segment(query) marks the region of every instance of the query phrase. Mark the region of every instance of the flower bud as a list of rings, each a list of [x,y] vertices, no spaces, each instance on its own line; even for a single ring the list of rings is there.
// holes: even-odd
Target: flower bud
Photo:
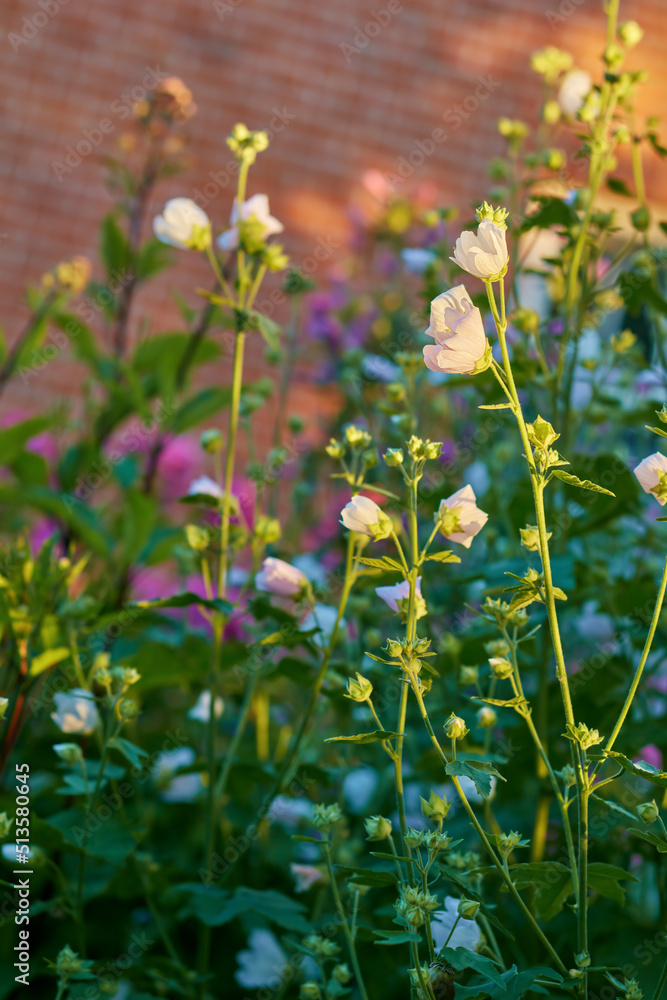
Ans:
[[[394,658],[398,658],[402,656],[403,650],[403,644],[400,640],[388,639],[385,649],[387,653]]]
[[[186,539],[190,548],[196,551],[202,552],[208,547],[209,541],[209,535],[207,529],[194,524],[186,524],[184,528]]]
[[[531,424],[527,424],[528,436],[531,444],[538,449],[543,449],[547,448],[557,440],[560,436],[554,429],[550,423],[538,415],[535,421]]]
[[[491,728],[496,725],[498,719],[497,714],[494,709],[488,706],[484,706],[479,709],[476,716],[477,724],[480,728]]]
[[[502,207],[496,208],[486,202],[476,209],[476,216],[479,223],[486,221],[490,221],[503,230],[507,230],[506,220],[509,214],[508,210]],[[510,132],[500,133],[506,135],[511,138],[521,138],[519,134],[522,128],[526,130],[522,135],[527,134],[527,126],[520,122],[512,122],[508,119],[502,119],[502,121],[508,124],[510,128]]]
[[[630,217],[633,227],[639,232],[645,232],[649,229],[651,222],[650,213],[646,206],[641,206],[631,213]]]
[[[347,964],[339,964],[334,967],[331,974],[333,979],[339,984],[344,985],[348,983],[352,977],[352,974]]]
[[[345,454],[345,445],[341,442],[331,437],[329,444],[325,448],[326,453],[332,458],[336,460],[339,460],[343,458]]]
[[[392,829],[392,824],[390,819],[378,815],[365,818],[364,823],[367,835],[366,839],[371,842],[384,840],[391,835]]]
[[[452,838],[442,833],[438,830],[434,830],[424,834],[423,841],[424,845],[429,852],[433,854],[441,853],[447,851],[452,841]]]
[[[458,914],[462,919],[469,920],[474,920],[479,909],[480,904],[478,902],[464,898],[461,898],[458,907]]]
[[[469,731],[463,719],[452,713],[447,721],[444,725],[444,729],[447,737],[453,740],[459,740],[464,738]]]
[[[527,525],[526,528],[520,529],[521,543],[528,551],[539,551],[540,545],[540,541],[538,527],[536,526]],[[552,533],[548,533],[546,538],[550,538]]]
[[[425,457],[430,460],[435,460],[440,456],[442,449],[442,442],[435,442],[427,441],[425,444]]]
[[[223,445],[223,437],[220,431],[215,428],[211,428],[202,432],[200,436],[200,445],[204,452],[211,454],[220,451]]]
[[[551,125],[555,124],[559,121],[561,114],[561,108],[557,100],[551,100],[546,102],[543,109],[542,116],[544,122]]]
[[[491,657],[489,660],[491,670],[495,677],[499,679],[505,679],[511,676],[513,672],[513,665],[507,657]]]
[[[353,425],[349,425],[345,430],[345,436],[347,443],[351,446],[365,446],[371,443],[371,435],[366,431]]]
[[[9,818],[6,812],[2,812],[0,815],[0,839],[7,837],[11,829],[14,820]]]
[[[65,945],[58,954],[55,965],[58,976],[63,977],[67,977],[82,972],[84,968],[84,964],[83,960],[79,958],[78,953],[74,952],[69,945]]]
[[[329,831],[330,827],[343,819],[343,815],[338,804],[334,803],[333,805],[327,806],[323,804],[319,804],[314,806],[312,822],[315,827],[325,832]]]
[[[459,682],[462,686],[475,685],[478,679],[479,668],[476,666],[470,666],[462,665],[459,670]]]
[[[357,672],[356,679],[348,678],[348,692],[344,696],[356,702],[363,703],[369,699],[372,693],[373,689],[372,683],[366,678]]]
[[[622,22],[618,28],[618,34],[621,41],[627,48],[631,48],[637,45],[641,40],[644,34],[643,30],[635,20]]]
[[[415,849],[423,844],[424,836],[424,832],[415,830],[414,828],[408,827],[404,839],[406,846],[412,849]]]
[[[575,956],[575,960],[576,964],[579,969],[587,968],[591,965],[591,960],[590,955],[588,951],[583,951]]]
[[[299,1000],[321,1000],[321,993],[319,985],[314,981],[308,981],[300,985]]]
[[[445,819],[451,805],[444,796],[439,796],[431,789],[428,803],[424,798],[420,796],[422,814],[428,819],[439,822]]]
[[[658,819],[659,812],[658,808],[654,800],[642,803],[637,806],[637,812],[643,822],[650,825]]]
[[[522,846],[522,839],[520,833],[512,831],[508,834],[502,833],[497,836],[497,841],[498,847],[503,858],[507,858],[517,847]]]
[[[53,745],[53,749],[60,759],[69,765],[74,765],[83,761],[83,754],[79,745],[74,743],[61,743]]]
[[[282,534],[280,522],[275,518],[270,517],[266,515],[262,515],[255,521],[254,533],[256,538],[265,544],[273,544],[280,540]]]
[[[119,715],[126,720],[132,719],[137,717],[140,711],[138,705],[130,699],[125,699],[119,703],[118,709]]]
[[[404,454],[401,449],[389,448],[383,456],[385,464],[389,467],[397,467],[403,464],[404,458]]]

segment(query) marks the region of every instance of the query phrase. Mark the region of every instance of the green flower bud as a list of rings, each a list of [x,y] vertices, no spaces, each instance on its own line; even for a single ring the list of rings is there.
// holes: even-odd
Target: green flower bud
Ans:
[[[338,804],[329,805],[319,804],[314,806],[312,822],[315,827],[327,833],[331,826],[337,823],[343,819],[343,815]]]
[[[305,428],[305,421],[299,414],[293,414],[288,417],[287,425],[290,432],[294,434],[301,434]]]
[[[299,1000],[321,1000],[321,993],[319,985],[314,981],[308,981],[300,985]]]
[[[493,657],[489,659],[491,670],[494,676],[499,679],[505,679],[511,676],[513,672],[513,666],[509,659],[505,657]]]
[[[486,643],[485,644],[484,648],[489,657],[501,657],[505,656],[509,653],[510,647],[506,640],[502,639],[492,640]]]
[[[572,765],[566,764],[558,773],[560,776],[563,783],[566,788],[574,786],[576,783],[576,776],[575,771]]]
[[[275,518],[270,517],[267,515],[261,515],[257,520],[255,524],[254,531],[255,537],[264,544],[273,544],[280,540],[282,533],[280,522]]]
[[[425,444],[425,457],[430,460],[435,460],[440,456],[442,449],[442,442],[435,442],[427,441]]]
[[[352,977],[352,974],[347,964],[339,964],[334,967],[331,974],[333,979],[340,984],[344,985],[349,982]]]
[[[385,648],[387,653],[394,658],[398,658],[402,656],[403,650],[403,643],[399,640],[389,639]]]
[[[451,804],[443,797],[439,796],[431,789],[428,803],[424,798],[420,796],[422,814],[428,819],[438,822],[444,820],[447,815]]]
[[[637,812],[643,822],[650,825],[658,819],[659,812],[658,808],[654,800],[642,803],[637,806]]]
[[[640,232],[645,232],[649,229],[651,222],[650,213],[646,206],[641,206],[631,213],[630,217],[633,227]]]
[[[537,526],[527,525],[525,529],[520,529],[521,539],[521,544],[529,551],[539,551],[540,545],[539,531]],[[547,539],[551,538],[552,533],[550,531],[547,535]]]
[[[138,716],[140,710],[137,704],[130,699],[125,699],[119,704],[118,709],[119,715],[126,720],[132,719]]]
[[[71,766],[75,765],[83,761],[83,753],[80,746],[74,743],[60,743],[53,746],[54,751],[62,761]]]
[[[353,425],[349,425],[345,430],[345,436],[347,443],[351,446],[366,446],[370,444],[372,439],[370,434],[366,431]]]
[[[200,445],[204,452],[211,454],[220,451],[223,446],[223,437],[221,432],[215,428],[211,428],[202,432],[200,436]]]
[[[549,422],[538,416],[532,424],[527,424],[528,435],[530,442],[535,448],[542,449],[548,448],[552,444],[560,437]]]
[[[404,458],[404,454],[401,449],[389,448],[383,456],[385,464],[389,467],[397,467],[403,464]]]
[[[561,109],[558,101],[552,100],[546,102],[543,109],[542,116],[544,122],[551,125],[555,124],[560,120],[561,114]]]
[[[423,844],[424,836],[424,832],[415,830],[414,828],[408,827],[404,839],[406,846],[412,849],[415,849]]]
[[[437,854],[447,851],[453,839],[437,830],[434,830],[424,834],[423,841],[425,848],[432,854]]]
[[[0,721],[4,720],[9,702],[9,699],[5,697],[0,697]]]
[[[618,29],[618,34],[621,41],[627,48],[631,48],[637,45],[641,40],[644,34],[643,30],[636,21],[631,20],[620,23]]]
[[[578,968],[581,969],[587,968],[591,965],[591,960],[590,955],[588,951],[583,951],[575,956],[575,961]]]
[[[598,729],[590,729],[585,723],[581,723],[575,726],[569,723],[566,727],[565,737],[579,744],[584,751],[591,747],[603,742],[604,737],[600,735]]]
[[[197,525],[193,524],[186,524],[184,530],[188,544],[193,550],[202,552],[208,547],[209,541],[209,535],[208,530]]]
[[[352,678],[348,678],[348,692],[344,696],[356,702],[362,703],[368,700],[372,694],[373,688],[372,683],[358,672],[356,674],[356,680]]]
[[[476,213],[477,221],[480,223],[486,220],[494,222],[498,226],[503,229],[507,229],[506,220],[509,214],[508,210],[502,207],[496,208],[489,204],[485,201],[481,206],[476,209]],[[518,121],[515,125],[522,125]]]
[[[624,1000],[643,1000],[644,995],[636,979],[628,979],[625,983],[625,995]]]
[[[462,665],[459,670],[459,682],[462,686],[475,685],[478,679],[479,668],[476,666],[470,666]]]
[[[312,934],[305,938],[303,942],[304,947],[319,957],[326,958],[334,957],[340,950],[339,946],[335,942],[316,934]]]
[[[345,445],[333,438],[331,438],[329,443],[325,449],[327,454],[332,458],[336,460],[339,460],[343,458],[345,454]]]
[[[480,728],[491,728],[496,725],[498,719],[497,714],[494,709],[489,706],[484,706],[479,709],[476,716],[477,724]]]
[[[62,978],[67,977],[81,972],[85,969],[85,964],[83,960],[79,958],[78,953],[74,952],[69,945],[65,945],[58,954],[55,965],[57,974]]]
[[[270,272],[278,272],[286,269],[289,264],[289,256],[285,254],[282,245],[278,244],[270,244],[264,246],[261,252],[261,260]]]
[[[14,820],[9,818],[6,812],[2,812],[0,815],[0,839],[3,839],[8,836],[9,833],[14,822]]]
[[[365,818],[364,823],[367,835],[366,839],[371,842],[380,841],[386,839],[392,833],[392,824],[390,819],[378,815]]]
[[[448,738],[454,740],[459,740],[464,738],[469,731],[463,719],[452,713],[443,727]]]
[[[459,902],[457,913],[462,919],[469,920],[474,920],[479,909],[480,904],[478,902],[464,898],[461,898]]]
[[[498,848],[504,858],[508,857],[516,848],[523,845],[520,833],[512,831],[508,834],[500,833],[497,837]]]
[[[613,43],[605,49],[603,56],[605,62],[609,70],[613,73],[617,72],[620,68],[623,62],[624,54],[621,48],[617,45]]]

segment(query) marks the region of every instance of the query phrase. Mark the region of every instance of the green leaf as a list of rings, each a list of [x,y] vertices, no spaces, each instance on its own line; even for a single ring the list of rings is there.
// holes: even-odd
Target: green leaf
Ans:
[[[270,348],[276,350],[280,348],[280,341],[281,327],[268,317],[257,311],[252,310],[250,316],[253,327],[258,330]]]
[[[663,788],[667,788],[667,772],[660,771],[648,762],[643,761],[633,762],[619,752],[613,751],[607,751],[606,756],[616,761],[623,769],[640,777],[651,783]]]
[[[460,557],[456,555],[453,551],[448,550],[430,554],[426,556],[426,561],[433,561],[441,563],[460,563],[461,561]]]
[[[177,887],[191,890],[184,914],[194,914],[206,926],[219,926],[230,922],[245,913],[254,912],[288,930],[304,933],[308,931],[309,925],[305,917],[306,906],[274,890],[257,890],[242,886],[237,888],[233,896],[226,890],[194,884]]]
[[[561,911],[567,898],[575,892],[570,869],[559,862],[528,862],[522,864],[512,865],[510,869],[514,881],[518,888],[530,888],[534,890],[533,903],[537,917],[541,920],[550,920]]]
[[[114,866],[122,866],[129,853],[136,847],[137,841],[118,818],[112,817],[100,823],[93,814],[92,818],[82,810],[73,809],[51,816],[49,822],[61,831],[65,841],[80,849],[85,849],[86,853],[105,861]]]
[[[108,275],[117,282],[119,278],[127,278],[132,270],[132,251],[127,238],[113,215],[108,215],[103,221],[101,227],[101,235],[100,254],[105,265]]]
[[[578,217],[573,208],[560,198],[549,197],[538,199],[541,207],[525,221],[520,230],[522,233],[536,227],[548,229],[555,225],[568,229],[578,223]]]
[[[126,739],[119,737],[115,737],[108,740],[108,746],[118,751],[136,768],[141,769],[143,766],[143,759],[150,757],[147,752]]]
[[[372,932],[374,939],[373,943],[377,945],[386,946],[397,945],[421,941],[420,935],[406,931],[398,930],[390,930],[374,929]]]
[[[588,886],[603,896],[623,905],[625,901],[625,890],[618,882],[625,881],[638,882],[637,878],[628,872],[616,866],[599,862],[593,862],[588,865]]]
[[[393,871],[388,871],[372,869],[368,869],[361,867],[349,867],[338,865],[335,867],[344,874],[348,880],[354,884],[366,885],[377,888],[396,885],[397,877]]]
[[[29,676],[33,677],[38,675],[58,663],[66,659],[70,656],[70,650],[66,647],[54,647],[46,650],[31,659],[29,671]]]
[[[52,426],[52,420],[47,417],[34,417],[0,430],[0,465],[5,466],[9,465],[20,455],[25,445],[33,438]]]
[[[623,272],[618,278],[619,291],[626,307],[631,314],[637,316],[644,305],[662,314],[667,313],[667,302],[656,290],[653,286],[650,274],[643,270]]]
[[[551,477],[555,477],[570,485],[574,486],[597,493],[603,494],[614,497],[614,493],[593,483],[588,480],[581,480],[577,477],[560,469],[556,469],[551,472]]]
[[[649,831],[632,827],[627,831],[634,834],[639,838],[655,847],[659,853],[667,853],[667,840],[662,836],[654,834]]]
[[[359,558],[359,562],[373,568],[385,571],[405,573],[401,565],[398,561],[390,557],[376,558],[365,558]]]
[[[472,779],[479,794],[486,798],[490,795],[491,788],[491,778],[495,776],[501,780],[506,780],[493,765],[487,762],[469,759],[465,760],[457,759],[448,762],[445,768],[446,774],[457,777],[464,776]]]
[[[167,598],[132,602],[132,606],[140,608],[181,608],[196,604],[204,607],[212,611],[216,611],[228,615],[233,611],[233,604],[221,598],[209,600],[191,592],[185,592]]]
[[[182,434],[187,430],[204,422],[230,404],[232,390],[228,387],[210,387],[200,391],[180,406],[173,417],[171,428],[175,434]]]
[[[625,181],[622,178],[612,177],[607,178],[607,185],[612,192],[627,197],[635,197],[628,187]]]
[[[522,706],[529,704],[526,698],[521,696],[517,696],[511,699],[496,699],[477,696],[472,696],[472,700],[478,700],[487,704],[497,706],[517,709]]]
[[[326,739],[325,742],[346,742],[363,744],[392,739],[399,736],[397,732],[377,730],[369,733],[358,734],[351,736],[339,736]]]
[[[167,246],[158,240],[151,238],[138,251],[136,262],[136,276],[138,281],[142,281],[159,273],[169,267],[173,262],[174,258],[172,250]]]
[[[504,990],[504,984],[500,974],[493,961],[489,958],[463,947],[452,948],[444,947],[439,953],[439,957],[448,963],[456,971],[462,971],[466,969],[472,969],[479,973],[487,976]]]

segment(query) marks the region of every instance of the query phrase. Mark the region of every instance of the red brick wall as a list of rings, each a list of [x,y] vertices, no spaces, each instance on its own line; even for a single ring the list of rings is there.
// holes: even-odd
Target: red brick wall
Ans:
[[[528,67],[530,52],[549,43],[574,50],[579,64],[597,74],[605,19],[596,0],[392,0],[393,14],[387,14],[389,0],[73,0],[1,0],[0,71],[5,106],[0,125],[0,264],[1,320],[11,341],[25,316],[22,289],[60,259],[74,253],[95,254],[98,221],[110,204],[97,154],[113,151],[124,126],[118,104],[154,67],[182,77],[194,93],[199,110],[189,124],[192,156],[188,173],[163,185],[156,211],[167,197],[202,190],[230,159],[224,139],[234,121],[266,128],[279,110],[285,121],[253,171],[250,191],[268,191],[273,212],[286,223],[285,244],[298,264],[322,239],[342,243],[346,229],[345,205],[358,188],[361,173],[372,166],[391,173],[435,128],[444,127],[447,137],[405,183],[433,182],[443,203],[478,201],[486,192],[485,163],[503,148],[495,126],[500,115],[530,116],[539,101],[539,80]],[[667,6],[664,0],[621,0],[621,19],[639,19],[647,34],[630,61],[650,71],[640,108],[660,112],[667,82],[664,53]],[[152,314],[156,329],[173,329],[178,319],[169,294],[174,282],[184,291],[209,280],[204,259],[183,253],[180,270],[143,293],[134,318]],[[29,402],[44,393],[74,393],[75,377],[66,360],[53,363],[26,387],[15,386],[2,403]],[[59,180],[52,165],[106,117],[114,127],[92,154]],[[224,229],[231,202],[231,186],[216,192],[213,184],[207,209],[217,228]],[[667,183],[659,161],[652,157],[646,174],[652,200],[667,202]],[[491,80],[493,92],[464,120],[457,118],[457,104],[472,108],[479,83]]]

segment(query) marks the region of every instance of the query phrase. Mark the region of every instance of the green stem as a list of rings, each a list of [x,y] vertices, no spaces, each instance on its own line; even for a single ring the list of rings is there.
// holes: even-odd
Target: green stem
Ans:
[[[226,591],[229,539],[229,532],[231,513],[231,496],[235,459],[236,444],[239,418],[239,410],[242,386],[245,338],[244,330],[238,330],[236,335],[229,423],[227,435],[227,447],[225,467],[224,492],[222,502],[220,542],[221,546],[218,582],[218,597],[225,597]]]
[[[665,986],[667,982],[667,960],[666,960],[659,980],[653,995],[652,1000],[660,1000]]]
[[[258,674],[254,672],[250,675],[242,703],[234,734],[225,755],[224,763],[221,769],[215,788],[215,800],[218,804],[225,795],[229,774],[236,758],[238,751],[247,723]]]
[[[362,1000],[369,1000],[358,960],[355,942],[346,918],[344,909],[337,884],[331,858],[331,843],[325,840],[322,845],[328,873],[336,907],[347,942],[349,954]]]

